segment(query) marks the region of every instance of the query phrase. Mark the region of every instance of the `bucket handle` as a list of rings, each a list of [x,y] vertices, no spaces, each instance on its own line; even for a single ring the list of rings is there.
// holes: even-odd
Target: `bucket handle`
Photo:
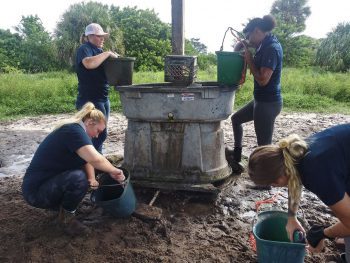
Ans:
[[[243,41],[241,37],[242,37],[242,34],[238,31],[232,28],[233,27],[228,27],[226,31],[225,32],[222,42],[220,49],[220,51],[223,51],[223,47],[225,38],[228,31],[230,31],[233,36],[240,42]]]
[[[244,36],[240,32],[236,30],[229,26],[225,32],[220,49],[220,51],[223,51],[223,47],[226,35],[229,30],[230,32],[239,42],[243,42],[242,38],[244,38]],[[242,72],[242,76],[239,82],[239,85],[242,85],[245,81],[247,67],[247,63],[245,59],[244,60],[244,66]]]
[[[119,183],[105,185],[99,184],[98,188],[108,187],[121,186],[124,188],[125,188],[128,182],[126,181],[128,180],[124,180],[121,182],[117,182]],[[97,180],[98,182],[100,178],[100,177],[98,175]]]
[[[126,187],[124,186],[128,183],[126,181],[122,181],[124,182],[113,184],[105,185],[101,185],[99,184],[98,188],[103,187],[110,187],[119,186]]]
[[[256,212],[254,218],[252,219],[251,226],[252,231],[251,232],[249,236],[249,240],[248,241],[250,245],[252,250],[256,252],[256,241],[253,235],[253,229],[258,220],[258,216],[261,205],[266,204],[275,204],[275,203],[277,200],[279,195],[281,195],[281,192],[278,192],[275,194],[270,198],[265,199],[263,200],[259,200],[255,202],[255,206]]]

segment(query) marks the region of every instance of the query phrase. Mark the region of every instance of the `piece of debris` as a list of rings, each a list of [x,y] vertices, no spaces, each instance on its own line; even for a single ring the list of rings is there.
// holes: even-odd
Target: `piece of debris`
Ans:
[[[162,209],[160,208],[149,205],[142,203],[138,203],[136,209],[132,215],[144,221],[149,221],[160,220],[162,215]]]

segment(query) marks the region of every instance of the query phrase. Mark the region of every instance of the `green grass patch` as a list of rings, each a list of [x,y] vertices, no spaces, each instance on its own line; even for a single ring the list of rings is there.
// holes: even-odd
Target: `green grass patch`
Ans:
[[[35,74],[9,73],[0,75],[0,119],[12,119],[27,116],[73,112],[75,111],[75,100],[77,92],[77,78],[75,73],[63,72],[54,72]],[[316,112],[329,113],[337,113],[350,114],[350,73],[332,73],[312,68],[303,69],[285,68],[282,75],[282,90],[284,101],[284,111]],[[235,109],[239,108],[251,100],[253,96],[253,80],[251,75],[247,74],[246,83],[236,92],[235,103]],[[164,72],[135,72],[133,78],[134,84],[149,83],[158,83],[164,81]],[[216,81],[216,67],[211,67],[206,70],[198,72],[197,81]],[[121,106],[118,91],[117,93],[112,86],[110,93],[111,103],[111,107],[113,111],[121,111]]]

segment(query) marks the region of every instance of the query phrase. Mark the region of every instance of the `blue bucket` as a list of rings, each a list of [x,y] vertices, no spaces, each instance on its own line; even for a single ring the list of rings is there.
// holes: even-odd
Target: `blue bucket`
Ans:
[[[257,255],[259,263],[303,263],[305,256],[305,243],[294,243],[289,240],[287,232],[285,228],[288,220],[288,213],[281,211],[265,211],[260,213],[259,212],[257,223],[253,227],[253,234],[256,241]]]
[[[115,217],[121,218],[130,216],[134,212],[136,205],[136,200],[135,196],[134,191],[130,182],[129,172],[125,168],[120,168],[123,172],[126,179],[122,184],[113,179],[109,174],[105,173],[100,175],[98,180],[99,182],[99,188],[93,191],[91,195],[91,201],[97,205],[101,207],[108,213]]]

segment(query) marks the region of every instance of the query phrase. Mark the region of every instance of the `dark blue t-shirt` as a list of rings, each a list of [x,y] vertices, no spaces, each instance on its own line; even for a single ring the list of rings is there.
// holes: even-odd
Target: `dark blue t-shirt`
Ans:
[[[254,63],[258,70],[263,67],[270,68],[273,72],[271,77],[269,81],[266,86],[260,86],[256,80],[254,80],[254,98],[256,101],[267,102],[274,102],[282,100],[281,91],[281,83],[280,85],[282,67],[283,53],[282,46],[274,35],[268,34],[264,39],[260,47],[257,51],[254,57]]]
[[[83,128],[77,123],[64,125],[51,133],[45,138],[36,151],[23,179],[23,192],[32,191],[36,189],[41,183],[51,177],[66,171],[76,169],[81,169],[84,164],[86,164],[86,161],[79,157],[79,155],[75,152],[80,148],[86,145],[92,145],[92,141]]]
[[[78,97],[79,97],[87,101],[99,101],[103,102],[107,101],[108,97],[108,92],[109,88],[106,77],[104,69],[102,64],[95,69],[86,69],[83,64],[82,60],[87,57],[91,57],[102,53],[104,51],[100,48],[98,48],[89,42],[87,42],[79,47],[77,51],[76,60],[76,69],[78,80]]]
[[[315,134],[308,139],[309,149],[307,154],[301,161],[298,167],[301,177],[303,185],[309,190],[315,194],[328,206],[333,205],[344,198],[345,191],[350,195],[350,124],[345,124],[343,125],[338,125]]]

